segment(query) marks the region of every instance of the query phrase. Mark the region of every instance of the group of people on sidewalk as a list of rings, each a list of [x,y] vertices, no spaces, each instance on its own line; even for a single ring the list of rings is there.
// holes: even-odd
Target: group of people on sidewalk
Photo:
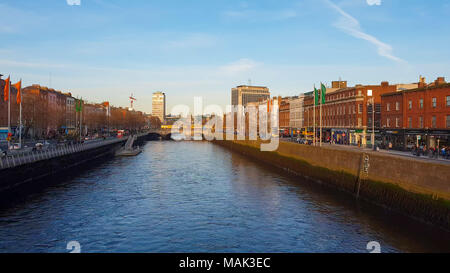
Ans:
[[[445,146],[441,148],[432,147],[428,148],[427,145],[426,145],[422,147],[418,147],[415,145],[412,150],[412,154],[416,156],[427,156],[431,158],[436,158],[436,159],[440,158],[445,159],[450,159],[450,147]]]

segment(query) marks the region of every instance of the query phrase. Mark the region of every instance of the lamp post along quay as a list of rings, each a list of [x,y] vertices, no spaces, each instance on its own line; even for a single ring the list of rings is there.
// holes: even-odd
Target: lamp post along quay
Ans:
[[[375,140],[375,103],[373,94],[373,90],[367,90],[367,96],[370,97],[368,101],[367,106],[372,105],[372,131],[371,138],[372,148],[375,152],[376,151]]]

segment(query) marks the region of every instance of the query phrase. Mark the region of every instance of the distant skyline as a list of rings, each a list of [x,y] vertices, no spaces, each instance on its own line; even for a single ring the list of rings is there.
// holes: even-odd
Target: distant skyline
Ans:
[[[292,96],[312,90],[313,84],[328,83],[340,77],[351,84],[377,84],[384,80],[393,83],[416,83],[421,74],[430,82],[439,76],[450,77],[450,27],[450,2],[443,0],[426,1],[410,0],[310,0],[288,1],[264,0],[242,1],[216,0],[178,1],[66,0],[44,0],[38,1],[20,0],[8,1],[0,0],[0,73],[12,76],[13,82],[22,78],[24,85],[39,84],[68,92],[95,102],[108,100],[115,106],[128,106],[131,92],[137,98],[135,109],[151,113],[152,92],[161,91],[166,93],[168,113],[177,104],[193,105],[195,95],[204,97],[204,104],[229,105],[231,88],[249,83],[269,87],[272,95]]]

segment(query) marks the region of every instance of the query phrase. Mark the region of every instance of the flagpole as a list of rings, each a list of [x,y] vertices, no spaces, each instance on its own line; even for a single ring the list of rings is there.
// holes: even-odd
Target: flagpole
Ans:
[[[76,112],[75,119],[76,119],[75,122],[75,133],[76,135],[76,130],[79,130],[77,129],[78,127],[78,113],[77,109],[78,103],[76,99],[75,101],[75,114]]]
[[[316,89],[314,84],[314,103],[313,101],[314,107],[313,106],[314,112],[314,126],[313,124],[314,132],[314,137],[313,142],[315,147],[316,145]]]
[[[20,147],[22,150],[22,92],[21,92],[22,78],[20,81],[20,90],[17,91],[20,92],[20,116],[19,139]]]
[[[322,88],[322,84],[321,82],[320,103],[320,146],[322,146],[322,108],[323,100],[322,96],[323,96]]]
[[[8,133],[11,133],[11,117],[10,113],[11,109],[11,78],[9,77],[8,94]],[[10,140],[8,140],[8,149],[10,149]]]
[[[83,122],[83,102],[82,104],[83,99],[81,99],[80,102],[80,144],[82,141],[82,136],[83,124],[82,126]]]

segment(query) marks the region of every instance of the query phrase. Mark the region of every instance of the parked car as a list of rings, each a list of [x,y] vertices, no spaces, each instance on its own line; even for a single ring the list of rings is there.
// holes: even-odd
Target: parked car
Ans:
[[[313,144],[312,143],[312,141],[304,138],[301,138],[296,141],[300,144],[309,145]]]
[[[20,150],[21,148],[19,143],[14,143],[16,144],[12,144],[9,148],[11,150]]]

